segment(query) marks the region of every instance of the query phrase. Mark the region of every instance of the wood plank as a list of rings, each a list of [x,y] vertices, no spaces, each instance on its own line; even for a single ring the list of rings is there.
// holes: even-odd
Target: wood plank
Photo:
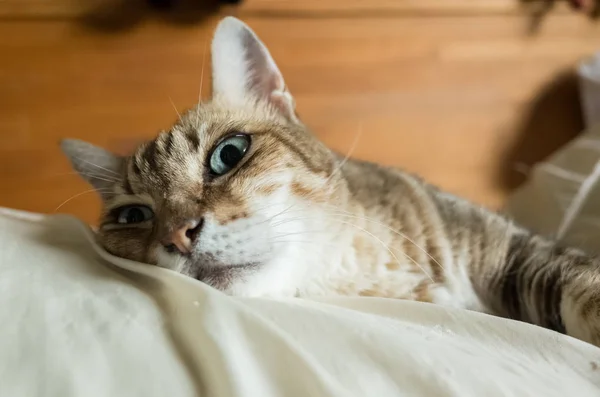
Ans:
[[[600,28],[581,22],[576,16],[552,16],[534,38],[524,35],[522,19],[516,16],[446,17],[406,18],[400,25],[395,18],[360,18],[289,19],[250,17],[245,18],[270,48],[297,100],[299,111],[306,123],[333,149],[346,153],[361,127],[363,131],[353,156],[402,167],[420,174],[444,188],[491,207],[500,206],[516,180],[513,169],[521,163],[539,160],[572,137],[581,127],[576,88],[572,79],[565,75],[581,57],[591,54],[600,42]],[[120,152],[168,127],[177,118],[170,97],[180,111],[193,105],[198,97],[203,51],[217,21],[216,17],[199,25],[183,28],[150,22],[123,34],[102,34],[69,22],[3,22],[0,26],[0,137],[0,205],[51,213],[65,200],[76,196],[59,209],[93,222],[99,205],[93,194],[84,192],[90,188],[71,172],[56,143],[65,136],[85,139]],[[208,69],[204,79],[203,96],[209,94]]]
[[[93,1],[69,0],[0,0],[0,17],[4,18],[27,17],[71,17],[79,15],[90,9],[90,4]]]
[[[422,15],[477,15],[520,14],[542,8],[548,0],[537,0],[522,2],[515,0],[301,0],[244,0],[235,12],[245,15],[268,14],[274,15],[289,14],[297,16],[304,14],[326,14],[330,16],[353,15],[362,16],[366,14],[387,16],[404,14],[409,16]],[[120,1],[112,0],[0,0],[0,18],[24,18],[28,17],[47,18],[71,18],[80,16],[96,9],[117,11],[127,9],[137,8],[145,12],[149,11],[147,6],[143,1],[131,0]],[[180,1],[174,3],[182,3],[184,7],[197,8],[205,7],[206,1]],[[552,13],[563,13],[571,11],[564,1],[558,1]]]
[[[245,12],[258,12],[274,14],[286,13],[299,14],[325,13],[337,16],[355,14],[362,17],[366,13],[370,16],[376,14],[380,15],[397,16],[403,14],[414,16],[418,15],[455,16],[478,15],[492,15],[521,14],[525,11],[538,10],[548,3],[546,0],[534,1],[502,0],[367,0],[305,0],[301,1],[293,0],[245,0],[240,4],[240,9]],[[565,1],[558,1],[553,8],[553,12],[563,13],[570,10]]]

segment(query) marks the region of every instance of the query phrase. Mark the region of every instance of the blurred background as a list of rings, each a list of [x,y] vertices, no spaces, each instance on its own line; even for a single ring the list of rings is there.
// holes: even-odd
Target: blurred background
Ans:
[[[71,170],[56,145],[62,137],[81,138],[123,154],[169,126],[181,112],[210,95],[210,38],[217,21],[225,15],[235,15],[249,24],[266,43],[284,75],[304,122],[331,147],[346,154],[363,128],[353,156],[401,167],[419,174],[443,188],[491,208],[500,208],[512,190],[522,182],[531,166],[580,133],[583,127],[575,68],[578,62],[600,49],[600,26],[565,1],[469,0],[246,0],[236,3],[195,0],[0,0],[0,206],[50,213],[67,212],[94,223],[100,206],[96,195]]]

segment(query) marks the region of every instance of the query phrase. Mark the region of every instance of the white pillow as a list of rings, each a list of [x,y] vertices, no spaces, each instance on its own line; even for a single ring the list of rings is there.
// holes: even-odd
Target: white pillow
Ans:
[[[371,298],[345,298],[316,301],[293,299],[279,300],[231,298],[203,284],[170,271],[110,257],[92,242],[92,231],[78,220],[65,216],[48,217],[5,210],[0,212],[0,396],[21,397],[48,396],[64,397],[241,396],[253,397],[286,396],[491,396],[600,396],[600,349],[562,335],[530,325],[471,312],[445,308],[423,303]]]

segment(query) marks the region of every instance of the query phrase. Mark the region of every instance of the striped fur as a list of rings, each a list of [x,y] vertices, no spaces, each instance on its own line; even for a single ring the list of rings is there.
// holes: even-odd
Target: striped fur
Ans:
[[[336,155],[316,139],[298,119],[283,80],[262,43],[241,22],[228,18],[219,27],[213,45],[215,88],[214,98],[183,114],[177,124],[140,148],[130,157],[119,158],[89,144],[65,140],[63,148],[77,170],[102,193],[105,208],[98,237],[101,244],[114,255],[170,268],[198,279],[231,294],[251,296],[304,296],[327,295],[371,296],[416,300],[486,312],[543,326],[600,345],[600,260],[576,249],[561,246],[545,238],[531,234],[507,218],[440,191],[419,178],[399,170]],[[250,135],[252,144],[242,162],[226,175],[216,178],[206,170],[210,153],[224,136],[239,131]],[[160,242],[184,221],[201,217],[203,227],[189,255],[174,253]],[[116,224],[118,209],[131,204],[149,206],[156,216],[153,220],[134,225]],[[228,60],[239,57],[235,65]]]

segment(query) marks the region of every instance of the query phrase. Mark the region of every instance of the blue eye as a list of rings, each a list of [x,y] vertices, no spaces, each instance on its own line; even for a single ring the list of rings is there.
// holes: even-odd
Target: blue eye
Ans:
[[[225,174],[235,167],[242,159],[246,153],[250,145],[250,139],[248,135],[241,134],[232,136],[222,141],[212,152],[209,161],[210,172],[218,176]]]
[[[117,210],[117,223],[122,224],[135,224],[144,222],[152,219],[154,215],[153,211],[149,207],[145,206],[127,206],[121,208]]]

